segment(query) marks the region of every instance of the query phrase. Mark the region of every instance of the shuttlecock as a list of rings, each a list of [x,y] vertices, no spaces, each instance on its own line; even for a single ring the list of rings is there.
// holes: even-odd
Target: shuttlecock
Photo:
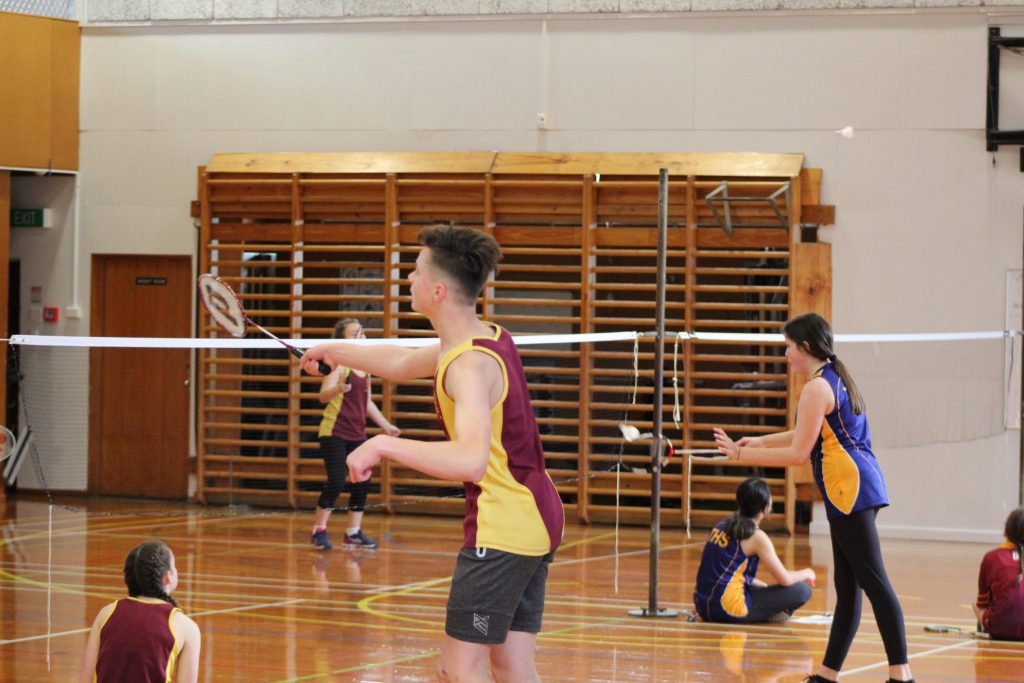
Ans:
[[[619,427],[624,439],[631,443],[642,438],[652,438],[652,433],[642,433],[635,427],[625,423],[620,423]]]
[[[838,135],[847,139],[852,139],[854,136],[854,128],[851,126],[847,126],[835,131]]]

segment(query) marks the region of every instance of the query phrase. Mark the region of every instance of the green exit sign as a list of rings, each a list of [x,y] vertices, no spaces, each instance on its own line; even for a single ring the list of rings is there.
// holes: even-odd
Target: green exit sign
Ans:
[[[10,214],[10,226],[13,228],[25,227],[40,228],[49,228],[53,226],[52,213],[51,209],[11,209]]]

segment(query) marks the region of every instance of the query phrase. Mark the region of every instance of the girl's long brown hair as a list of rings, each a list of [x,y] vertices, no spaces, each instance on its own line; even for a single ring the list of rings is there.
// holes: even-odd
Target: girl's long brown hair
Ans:
[[[833,334],[830,326],[822,317],[814,313],[807,313],[793,318],[784,325],[783,332],[786,337],[800,345],[803,350],[819,360],[831,362],[846,388],[852,410],[859,415],[864,413],[866,405],[847,367],[837,357],[834,350]]]

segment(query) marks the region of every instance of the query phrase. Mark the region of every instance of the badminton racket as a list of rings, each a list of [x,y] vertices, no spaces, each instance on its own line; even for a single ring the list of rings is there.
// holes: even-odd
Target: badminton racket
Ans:
[[[202,274],[198,280],[198,287],[202,303],[216,323],[226,332],[234,337],[240,338],[244,336],[249,328],[255,329],[267,337],[278,342],[297,358],[302,358],[303,354],[301,350],[281,339],[249,318],[232,288],[218,277],[210,274]],[[321,360],[317,366],[321,375],[331,374],[331,367]]]
[[[3,426],[0,426],[0,461],[5,460],[13,454],[16,446],[16,439],[14,434],[7,428]]]
[[[976,629],[952,625],[940,624],[928,624],[924,626],[924,632],[935,633],[949,633],[962,634],[965,636],[980,639],[985,639],[989,638],[989,634],[982,630],[980,626]]]

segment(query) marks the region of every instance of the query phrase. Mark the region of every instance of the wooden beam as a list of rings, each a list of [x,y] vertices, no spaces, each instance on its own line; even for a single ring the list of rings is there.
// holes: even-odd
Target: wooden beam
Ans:
[[[805,205],[801,206],[801,223],[807,225],[807,224],[820,225],[833,225],[835,222],[835,205]]]
[[[7,171],[0,171],[0,269],[0,334],[0,338],[6,340],[9,332],[8,325],[9,312],[8,307],[10,245],[11,174]],[[7,362],[0,363],[0,404],[6,413],[7,399]],[[3,341],[0,345],[4,359],[8,358],[9,346],[7,341]],[[0,482],[0,501],[5,500],[4,486]],[[6,414],[0,417],[2,425],[7,423]]]
[[[790,291],[790,316],[812,312],[817,313],[827,320],[831,320],[832,280],[831,243],[802,243],[794,245],[791,257],[791,270],[793,278]],[[793,496],[797,498],[797,488],[814,483],[811,467],[809,463],[802,466],[788,469],[792,473],[790,477],[793,487]],[[795,413],[802,387],[807,378],[797,377],[790,373],[789,425],[795,425]]]
[[[487,173],[493,164],[494,152],[351,152],[347,153],[229,153],[215,154],[207,167],[209,173],[337,173],[360,174],[415,173]]]
[[[578,176],[587,174],[656,176],[660,168],[668,168],[671,175],[783,178],[799,175],[804,158],[802,154],[741,153],[611,153],[475,152],[352,152],[346,153],[217,153],[206,166],[210,173],[333,173],[358,174],[413,173],[457,174],[464,173],[506,175],[563,175]]]
[[[506,152],[497,155],[493,172],[497,174],[537,174],[576,175],[598,173],[602,175],[648,175],[657,177],[660,168],[667,168],[671,176],[787,177],[798,175],[804,159],[802,154],[739,153],[592,153]]]

